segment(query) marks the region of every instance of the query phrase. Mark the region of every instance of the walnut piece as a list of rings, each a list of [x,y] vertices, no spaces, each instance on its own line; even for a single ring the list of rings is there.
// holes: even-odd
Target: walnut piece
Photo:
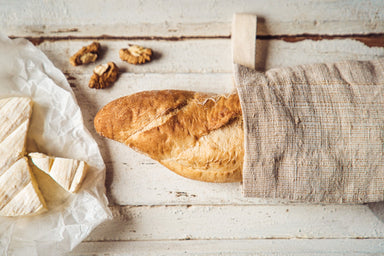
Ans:
[[[143,64],[143,63],[151,61],[152,54],[152,50],[151,49],[136,45],[133,45],[128,48],[129,49],[125,48],[120,50],[119,53],[120,59],[127,62],[131,64]]]
[[[101,89],[106,88],[112,85],[117,79],[118,73],[119,73],[119,69],[115,63],[113,62],[109,62],[106,64],[104,64],[96,66],[89,82],[89,86],[90,88]]]
[[[96,42],[93,42],[93,43],[87,46],[82,47],[79,51],[72,56],[70,58],[70,63],[74,66],[76,66],[93,62],[98,58],[100,51],[100,43]]]

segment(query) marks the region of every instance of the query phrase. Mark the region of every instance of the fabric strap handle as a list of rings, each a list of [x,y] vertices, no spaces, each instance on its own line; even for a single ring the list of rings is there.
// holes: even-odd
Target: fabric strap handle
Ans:
[[[243,13],[234,14],[232,26],[232,50],[233,64],[238,64],[255,70],[256,62],[256,37],[257,23],[257,19],[256,15]]]

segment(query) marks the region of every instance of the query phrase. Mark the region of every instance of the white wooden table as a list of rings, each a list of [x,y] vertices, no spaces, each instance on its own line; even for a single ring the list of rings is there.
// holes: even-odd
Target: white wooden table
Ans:
[[[98,136],[93,127],[93,118],[99,109],[113,99],[139,91],[157,89],[182,89],[222,93],[233,90],[231,55],[231,20],[234,12],[247,12],[258,14],[257,67],[261,70],[276,67],[316,62],[349,59],[365,60],[384,56],[384,0],[360,1],[283,0],[265,1],[244,0],[240,1],[188,0],[172,1],[168,0],[148,1],[99,0],[13,1],[0,0],[0,22],[2,32],[9,36],[27,38],[40,48],[67,77],[81,106],[86,124],[99,144],[107,167],[106,189],[114,218],[99,227],[69,255],[254,255],[360,255],[384,253],[384,202],[365,205],[323,205],[289,204],[277,201],[243,198],[240,184],[209,184],[185,179],[173,173],[149,158],[140,154],[121,144]],[[94,90],[87,87],[94,65],[72,67],[67,59],[81,47],[95,40],[102,44],[104,54],[97,63],[113,61],[119,66],[122,72],[117,82],[112,88],[104,90]],[[118,49],[126,47],[130,42],[153,48],[156,57],[151,63],[139,66],[130,65],[119,60]]]

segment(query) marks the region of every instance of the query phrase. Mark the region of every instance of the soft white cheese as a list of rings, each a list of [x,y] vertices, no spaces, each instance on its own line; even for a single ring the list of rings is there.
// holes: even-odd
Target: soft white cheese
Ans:
[[[34,164],[40,169],[49,175],[61,186],[68,191],[72,193],[77,192],[86,174],[87,170],[87,164],[83,161],[65,158],[55,157],[50,156],[40,153],[30,153],[29,156]]]
[[[13,97],[11,98],[0,99],[0,191],[0,216],[14,216],[36,214],[45,208],[45,201],[41,195],[36,182],[28,164],[28,160],[25,156],[25,146],[29,123],[32,110],[32,103],[31,99],[24,97]]]

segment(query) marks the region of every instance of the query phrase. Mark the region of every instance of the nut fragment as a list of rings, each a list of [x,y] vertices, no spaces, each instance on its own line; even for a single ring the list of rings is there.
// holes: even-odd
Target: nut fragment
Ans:
[[[100,43],[96,42],[93,42],[93,43],[87,46],[83,47],[76,53],[72,56],[70,58],[70,63],[74,66],[85,64],[96,61],[99,55],[100,49]]]
[[[117,79],[118,73],[119,73],[119,69],[114,62],[109,62],[106,64],[104,64],[96,66],[93,72],[94,72],[89,82],[89,86],[90,88],[101,89],[111,86]]]
[[[119,53],[120,59],[129,63],[134,64],[142,64],[148,61],[148,62],[151,61],[152,51],[151,49],[136,45],[133,45],[128,48],[129,49],[125,48],[120,50]]]
[[[98,74],[96,75],[102,76],[103,73],[107,71],[109,67],[108,63],[100,65],[99,65],[94,68],[94,73]]]

